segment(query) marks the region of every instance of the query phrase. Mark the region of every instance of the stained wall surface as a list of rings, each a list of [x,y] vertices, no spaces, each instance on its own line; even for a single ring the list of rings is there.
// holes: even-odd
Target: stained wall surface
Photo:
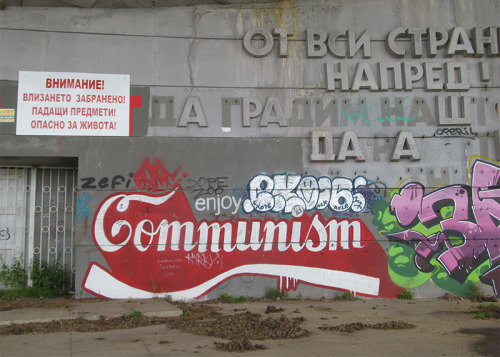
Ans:
[[[340,1],[300,1],[238,6],[205,6],[146,9],[94,9],[9,7],[0,13],[0,109],[15,109],[15,119],[4,113],[0,125],[0,164],[38,165],[45,159],[77,158],[78,170],[75,212],[74,267],[77,296],[101,296],[115,298],[167,296],[177,299],[206,299],[222,294],[261,296],[269,289],[286,290],[290,296],[332,297],[345,290],[366,297],[395,297],[404,289],[411,289],[417,296],[434,297],[448,292],[464,296],[472,283],[497,296],[500,282],[500,161],[499,126],[500,76],[498,15],[500,8],[498,1]],[[65,73],[102,75],[104,83],[120,75],[129,76],[129,94],[122,103],[130,115],[107,115],[97,111],[76,113],[59,132],[65,109],[47,101],[26,113],[24,106],[50,92],[49,84],[34,93],[24,91],[24,78],[34,78],[33,72],[49,73],[55,78],[69,78]],[[103,134],[100,130],[111,123],[126,124],[126,135]],[[26,131],[20,131],[20,122],[28,123]]]

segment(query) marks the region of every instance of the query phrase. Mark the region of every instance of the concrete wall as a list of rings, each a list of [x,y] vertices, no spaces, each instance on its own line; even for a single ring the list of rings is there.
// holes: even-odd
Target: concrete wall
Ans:
[[[363,296],[395,297],[405,287],[420,296],[437,296],[449,291],[462,296],[473,282],[494,295],[500,279],[499,256],[499,164],[499,71],[497,15],[500,9],[497,1],[385,1],[309,1],[237,7],[211,6],[141,9],[8,8],[0,13],[0,107],[18,110],[18,71],[130,74],[130,101],[141,100],[133,106],[131,136],[70,135],[50,130],[41,135],[16,135],[16,124],[21,120],[50,121],[50,114],[0,123],[0,163],[36,164],[39,158],[78,158],[78,214],[85,218],[78,220],[74,247],[77,294],[125,298],[170,295],[176,299],[215,297],[220,294],[261,296],[269,288],[289,290],[291,296],[334,296],[339,291],[351,291]],[[275,35],[269,54],[261,57],[250,54],[266,45],[258,36],[245,49],[243,37],[256,27]],[[427,48],[432,36],[428,28],[448,34],[448,41],[434,53]],[[331,53],[348,50],[348,29],[352,37],[351,49],[368,39],[363,47],[342,59]],[[281,53],[276,28],[288,32],[287,53]],[[320,29],[332,37],[331,50],[319,55],[322,46]],[[400,82],[382,73],[382,66],[401,68]],[[412,34],[422,30],[422,54]],[[386,41],[391,33],[399,33],[393,46]],[[334,75],[345,76],[343,91]],[[493,44],[482,45],[478,34]]]

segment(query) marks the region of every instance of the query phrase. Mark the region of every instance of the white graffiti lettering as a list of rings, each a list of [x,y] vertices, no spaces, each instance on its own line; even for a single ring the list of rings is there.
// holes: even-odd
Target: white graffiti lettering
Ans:
[[[222,262],[223,258],[221,255],[217,254],[213,255],[208,254],[192,253],[188,253],[185,258],[187,259],[190,264],[193,264],[197,266],[200,266],[206,269],[210,269],[214,266],[217,265],[221,267],[222,267]]]
[[[249,198],[243,202],[243,212],[250,213],[254,211],[261,212],[276,212],[291,213],[295,216],[301,215],[302,211],[322,210],[328,207],[334,212],[340,213],[350,210],[355,213],[362,212],[366,206],[366,200],[362,192],[356,192],[359,188],[367,185],[367,180],[360,175],[353,180],[343,177],[336,177],[332,179],[326,176],[316,178],[310,175],[290,174],[276,174],[271,177],[265,174],[256,175],[249,183],[248,188]]]
[[[215,211],[216,216],[220,215],[221,210],[225,210],[232,209],[232,214],[236,214],[238,211],[241,204],[242,199],[231,196],[221,196],[217,195],[216,197],[202,197],[198,198],[195,202],[195,209],[198,211]]]
[[[156,223],[151,220],[145,219],[132,223],[124,219],[118,219],[112,224],[109,232],[105,230],[103,222],[105,217],[112,217],[127,211],[132,200],[154,205],[159,205],[167,201],[176,192],[174,191],[165,196],[153,197],[138,194],[132,195],[119,195],[113,196],[105,201],[98,210],[94,230],[95,240],[100,249],[105,252],[116,252],[132,240],[134,249],[144,252],[151,248],[161,251],[167,250],[200,253],[210,252],[211,253],[239,251],[244,251],[250,248],[254,251],[260,250],[267,251],[276,249],[281,252],[291,249],[296,253],[304,249],[313,252],[319,252],[326,249],[331,250],[337,250],[340,242],[340,249],[362,248],[361,241],[361,226],[358,220],[351,221],[331,219],[323,223],[317,212],[309,223],[296,222],[250,221],[243,220],[219,222],[203,222],[199,223],[187,221],[182,223],[178,221],[168,222],[165,218]],[[113,242],[123,228],[128,231],[120,242]],[[115,204],[116,212],[107,213]]]

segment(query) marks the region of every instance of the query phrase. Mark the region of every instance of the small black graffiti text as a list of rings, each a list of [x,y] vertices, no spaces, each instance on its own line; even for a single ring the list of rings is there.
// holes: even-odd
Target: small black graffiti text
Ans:
[[[206,178],[201,176],[198,180],[188,178],[186,190],[187,189],[196,194],[194,199],[204,195],[219,195],[224,192],[224,188],[228,187],[225,181],[228,177],[212,177]]]
[[[131,179],[134,175],[133,173],[129,173],[129,179],[121,175],[116,175],[112,178],[104,177],[98,180],[94,177],[86,177],[80,179],[81,183],[81,189],[109,188],[113,189],[118,188],[129,188],[132,181]]]
[[[9,228],[5,228],[0,230],[0,241],[3,240],[5,241],[10,239],[11,237]]]
[[[453,128],[447,128],[437,129],[435,133],[438,136],[474,136],[477,134],[473,132],[471,127],[465,127],[463,128],[457,127]]]

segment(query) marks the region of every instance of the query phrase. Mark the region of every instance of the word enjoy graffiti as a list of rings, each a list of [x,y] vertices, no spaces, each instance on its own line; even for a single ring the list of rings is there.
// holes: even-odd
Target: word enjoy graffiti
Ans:
[[[258,220],[196,221],[184,191],[179,186],[174,190],[159,194],[132,192],[117,193],[107,197],[96,211],[93,226],[93,240],[107,263],[109,270],[94,262],[90,264],[82,284],[83,289],[97,296],[112,298],[127,296],[138,298],[170,296],[176,300],[198,298],[230,278],[243,275],[258,275],[278,278],[279,288],[288,290],[296,289],[298,282],[322,287],[347,290],[366,296],[395,297],[402,290],[392,283],[386,269],[379,269],[380,265],[388,261],[385,252],[362,221],[358,219],[333,218],[325,220],[319,212],[311,216],[304,214],[291,220]],[[377,262],[377,266],[363,262]]]
[[[265,174],[261,174],[254,177],[248,184],[247,189],[250,197],[243,202],[243,212],[250,213],[254,211],[263,212],[278,212],[291,213],[295,216],[301,216],[304,211],[329,209],[337,213],[349,211],[358,213],[364,210],[366,206],[366,199],[362,192],[357,192],[358,189],[367,185],[367,180],[360,175],[353,180],[343,177],[336,177],[332,179],[326,176],[316,178],[310,175],[290,174],[276,174],[271,177]]]
[[[219,217],[221,210],[225,210],[232,209],[234,204],[234,209],[231,214],[236,214],[238,211],[241,204],[242,198],[237,198],[233,196],[224,196],[222,197],[218,196],[216,197],[208,197],[204,198],[202,197],[198,198],[195,202],[195,209],[198,211],[211,211],[211,207],[216,212],[215,215]]]
[[[477,159],[471,167],[471,185],[453,185],[425,194],[423,185],[417,182],[407,184],[399,192],[394,194],[389,206],[378,206],[374,223],[378,224],[391,242],[391,249],[389,253],[389,268],[394,281],[404,287],[418,286],[430,278],[439,286],[460,295],[464,295],[469,285],[478,281],[491,286],[498,297],[500,282],[500,249],[499,245],[500,231],[500,167]],[[412,259],[413,267],[408,265]]]

